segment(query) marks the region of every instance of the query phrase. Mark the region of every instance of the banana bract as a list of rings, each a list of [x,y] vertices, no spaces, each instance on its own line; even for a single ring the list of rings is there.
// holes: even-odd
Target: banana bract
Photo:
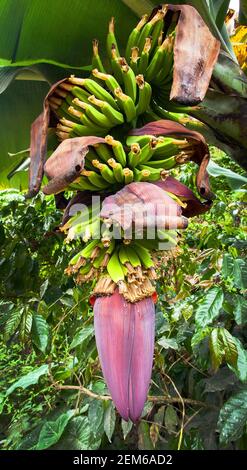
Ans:
[[[94,308],[94,320],[96,341],[103,373],[109,390],[115,404],[121,416],[127,421],[130,419],[135,422],[140,418],[146,399],[151,377],[154,347],[154,336],[155,310],[153,300],[149,298],[133,304],[129,303],[116,291],[113,295],[109,297],[98,298],[95,303]]]

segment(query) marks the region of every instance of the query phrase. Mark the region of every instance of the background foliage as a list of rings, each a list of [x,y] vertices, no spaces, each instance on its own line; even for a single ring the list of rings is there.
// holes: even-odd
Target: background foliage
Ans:
[[[156,337],[155,358],[149,400],[146,404],[140,424],[136,427],[121,420],[107,396],[107,390],[102,378],[94,339],[92,310],[87,300],[89,291],[74,285],[63,273],[71,248],[63,244],[63,239],[57,228],[61,219],[61,213],[55,209],[54,200],[40,195],[28,203],[20,192],[15,189],[0,191],[0,320],[1,328],[0,359],[0,440],[2,449],[132,449],[176,449],[180,444],[182,449],[247,449],[246,425],[247,421],[247,301],[245,297],[247,287],[246,236],[246,200],[245,179],[238,167],[219,151],[214,151],[214,162],[209,171],[218,177],[211,178],[216,197],[212,210],[207,214],[191,220],[189,227],[180,237],[179,248],[172,257],[165,254],[159,257],[161,277],[158,286],[159,299],[156,310]],[[174,172],[184,183],[195,186],[188,166]]]

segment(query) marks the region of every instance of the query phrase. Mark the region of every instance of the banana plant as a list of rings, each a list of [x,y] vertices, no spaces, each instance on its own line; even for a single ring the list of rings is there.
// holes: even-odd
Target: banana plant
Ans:
[[[137,19],[146,13],[150,14],[153,6],[157,4],[156,0],[144,1],[135,1],[121,0],[117,2],[109,2],[106,6],[100,3],[84,1],[82,6],[79,0],[73,1],[73,8],[68,8],[66,0],[56,0],[52,2],[36,0],[31,3],[25,0],[16,9],[14,0],[3,0],[0,7],[1,44],[0,49],[0,102],[2,115],[1,136],[1,174],[0,181],[3,188],[10,185],[25,188],[27,183],[26,171],[22,170],[14,174],[13,170],[25,161],[25,151],[29,151],[29,130],[31,122],[41,109],[41,102],[53,82],[72,73],[82,76],[87,76],[91,65],[90,43],[96,36],[103,45],[108,19],[112,16],[116,18],[117,34],[120,52],[124,52],[124,45]],[[195,109],[185,116],[172,116],[173,112],[169,112],[169,100],[163,98],[159,112],[167,117],[178,120],[189,128],[201,131],[209,142],[220,147],[245,167],[245,145],[239,137],[243,132],[237,128],[246,125],[242,113],[246,97],[246,79],[240,71],[236,59],[224,22],[225,17],[229,4],[229,0],[193,0],[183,1],[176,0],[170,4],[188,4],[195,8],[203,19],[216,39],[220,41],[222,51],[217,64],[216,77],[213,81],[216,87],[220,75],[220,92],[223,92],[225,107],[217,94],[209,96],[205,106],[199,112]],[[227,121],[233,123],[233,136],[222,125],[225,108],[229,110],[232,102],[228,95],[236,95],[233,114],[228,112]],[[244,25],[245,0],[241,0],[240,20]],[[238,88],[232,91],[227,86],[233,81]],[[107,59],[103,46],[101,52],[103,62]],[[64,32],[64,21],[66,17],[66,32]],[[222,80],[227,82],[222,89]],[[35,39],[35,48],[32,46]]]
[[[224,18],[229,3],[203,1],[180,5],[172,4],[157,7],[143,15],[129,33],[125,46],[118,37],[114,17],[110,20],[105,51],[94,39],[91,65],[85,67],[67,66],[66,77],[53,84],[44,97],[43,108],[31,128],[29,187],[28,197],[32,197],[42,188],[44,194],[54,194],[66,208],[61,230],[66,236],[67,243],[80,239],[82,246],[70,261],[66,271],[78,284],[91,283],[92,293],[91,302],[94,308],[96,340],[104,376],[113,399],[122,417],[136,422],[140,418],[148,390],[151,375],[154,344],[154,305],[157,298],[155,283],[158,276],[158,263],[155,253],[163,249],[172,250],[177,246],[177,231],[186,229],[189,217],[209,210],[213,197],[209,184],[207,169],[210,155],[204,132],[209,142],[212,135],[219,146],[226,144],[235,158],[235,147],[240,163],[245,166],[240,157],[247,144],[244,130],[247,81],[236,61],[231,44],[225,33]],[[169,175],[170,170],[191,161],[199,165],[196,177],[197,191],[203,201]],[[32,61],[21,65],[16,59],[23,43],[20,39],[13,49],[15,67],[34,70]],[[90,199],[91,195],[98,196],[102,204],[98,212]],[[63,191],[72,191],[76,195],[68,203],[63,196]],[[89,219],[77,208],[80,201],[88,210]],[[29,19],[30,12],[24,8],[21,26]],[[136,12],[140,13],[140,2],[131,2]],[[54,61],[53,66],[62,69],[62,64]],[[234,112],[229,114],[229,102]]]

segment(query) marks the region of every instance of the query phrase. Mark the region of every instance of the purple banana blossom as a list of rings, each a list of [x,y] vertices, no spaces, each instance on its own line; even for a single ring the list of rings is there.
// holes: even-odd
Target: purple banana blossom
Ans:
[[[112,296],[97,298],[94,305],[94,320],[96,340],[100,360],[104,377],[113,400],[122,418],[128,421],[130,418],[134,423],[140,418],[146,399],[151,377],[152,369],[154,346],[155,312],[154,303],[151,297],[132,304],[126,301],[116,290]]]

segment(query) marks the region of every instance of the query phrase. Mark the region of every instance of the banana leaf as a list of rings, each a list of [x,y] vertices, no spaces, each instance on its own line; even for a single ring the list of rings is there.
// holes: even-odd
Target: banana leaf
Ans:
[[[242,25],[247,25],[247,1],[245,0],[240,0],[240,6],[239,19],[239,23]]]

